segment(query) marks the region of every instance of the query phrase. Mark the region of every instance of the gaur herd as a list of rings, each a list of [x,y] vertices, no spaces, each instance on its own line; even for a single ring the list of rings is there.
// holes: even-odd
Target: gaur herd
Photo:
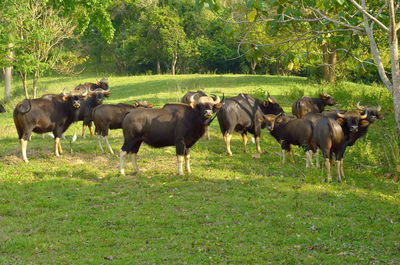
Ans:
[[[90,134],[94,135],[91,128],[93,121],[100,149],[103,150],[101,141],[104,141],[110,153],[114,154],[107,137],[109,129],[122,129],[124,140],[120,153],[120,174],[125,175],[124,162],[127,154],[131,154],[134,173],[138,173],[137,154],[143,142],[153,147],[176,146],[178,174],[191,173],[190,160],[190,148],[205,134],[209,140],[208,126],[217,117],[226,148],[226,153],[231,156],[231,138],[234,131],[240,133],[243,139],[243,151],[247,152],[248,132],[254,136],[257,152],[261,153],[260,141],[261,129],[267,129],[281,146],[283,164],[286,160],[286,153],[291,152],[291,145],[297,145],[304,149],[306,156],[306,167],[313,166],[313,155],[318,168],[318,148],[322,151],[327,174],[325,181],[332,182],[331,170],[334,156],[336,161],[337,181],[341,182],[344,176],[343,157],[347,147],[353,145],[357,139],[366,134],[369,126],[376,120],[383,118],[380,107],[365,107],[357,103],[356,110],[336,110],[324,111],[325,106],[336,106],[336,101],[326,93],[321,93],[319,98],[302,97],[292,104],[292,115],[286,115],[276,99],[268,95],[264,101],[243,93],[226,99],[213,94],[207,95],[202,90],[189,92],[183,96],[180,103],[167,103],[161,108],[154,108],[151,103],[137,101],[132,104],[102,104],[103,98],[111,96],[107,79],[103,79],[94,83],[87,83],[79,85],[69,93],[47,94],[35,99],[26,99],[16,105],[13,115],[22,151],[22,159],[27,163],[27,142],[31,139],[31,132],[40,133],[52,132],[54,136],[54,150],[56,157],[62,154],[60,139],[64,133],[73,122],[83,121],[82,136],[85,137],[85,127],[89,127]]]

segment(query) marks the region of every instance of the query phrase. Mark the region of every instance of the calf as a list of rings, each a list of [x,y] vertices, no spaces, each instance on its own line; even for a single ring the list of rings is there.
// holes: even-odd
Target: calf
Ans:
[[[348,111],[344,113],[336,112],[336,119],[325,117],[318,120],[313,130],[314,140],[316,144],[322,151],[325,161],[325,165],[327,169],[327,177],[326,179],[329,183],[332,179],[331,173],[332,157],[333,153],[335,154],[337,170],[337,181],[341,182],[344,175],[343,162],[343,158],[348,142],[358,130],[360,123],[361,125],[368,115],[367,111],[363,116],[357,111]]]
[[[313,138],[313,126],[311,121],[307,120],[299,119],[292,117],[269,114],[265,116],[263,120],[266,124],[266,128],[269,130],[271,135],[281,144],[282,154],[283,163],[285,163],[285,152],[291,152],[291,145],[296,145],[302,147],[306,153],[306,167],[308,168],[312,163],[312,153],[315,152],[316,148]]]
[[[32,131],[36,133],[41,133],[52,132],[55,140],[55,155],[58,156],[62,154],[62,150],[60,140],[61,135],[65,132],[72,122],[77,121],[81,100],[87,96],[87,92],[82,94],[76,91],[74,91],[68,94],[56,95],[48,98],[26,99],[16,105],[13,113],[14,121],[20,141],[22,150],[22,157],[25,162],[28,162],[26,152],[27,146],[27,142],[30,138]]]
[[[134,172],[138,173],[137,158],[137,153],[142,142],[154,147],[175,146],[178,163],[178,174],[183,176],[183,162],[185,159],[186,171],[191,174],[190,163],[190,157],[189,153],[190,149],[204,133],[206,127],[212,120],[212,115],[223,106],[218,96],[215,100],[213,98],[206,96],[201,97],[195,101],[193,95],[190,99],[190,104],[166,104],[162,109],[148,109],[142,108],[133,110],[128,113],[123,120],[122,125],[124,140],[120,155],[120,173],[124,176],[124,157],[129,153],[133,153],[133,164]]]
[[[204,96],[208,96],[206,93],[201,90],[199,90],[195,92],[194,91],[190,91],[185,94],[181,99],[181,102],[186,104],[190,104],[189,99],[193,96],[194,100],[198,100],[200,97]],[[210,139],[209,127],[206,127],[205,130],[205,136],[207,140],[211,140]],[[211,97],[215,100],[216,96],[212,94],[211,93]]]
[[[299,118],[301,118],[306,114],[311,112],[314,113],[321,113],[327,105],[331,106],[336,105],[336,102],[331,96],[324,92],[325,93],[321,93],[319,98],[312,98],[305,96],[293,103],[292,108],[292,114]]]
[[[123,119],[128,112],[136,108],[141,107],[148,108],[152,108],[153,105],[146,102],[135,102],[133,105],[121,103],[117,104],[103,104],[98,106],[93,109],[92,114],[92,119],[95,125],[95,132],[98,137],[98,143],[102,151],[101,137],[103,138],[110,153],[114,155],[114,153],[108,141],[108,133],[109,129],[117,129],[122,128],[122,123]]]
[[[226,147],[226,151],[228,155],[232,155],[230,144],[233,131],[240,132],[242,136],[244,152],[247,152],[247,132],[249,132],[255,136],[256,148],[257,152],[261,153],[260,143],[259,143],[261,131],[264,125],[261,121],[264,115],[269,114],[276,114],[284,113],[283,109],[279,105],[274,98],[268,96],[265,101],[258,100],[247,94],[239,94],[238,96],[226,99],[223,107],[217,114],[217,116]]]

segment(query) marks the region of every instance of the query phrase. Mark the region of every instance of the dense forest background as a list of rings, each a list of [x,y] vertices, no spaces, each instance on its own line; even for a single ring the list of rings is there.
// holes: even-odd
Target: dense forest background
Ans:
[[[12,53],[14,70],[23,78],[33,78],[54,73],[75,74],[84,71],[113,74],[133,75],[140,74],[165,74],[214,73],[271,74],[304,76],[314,80],[332,82],[344,80],[368,83],[381,81],[372,59],[366,37],[350,31],[345,33],[341,32],[324,33],[301,39],[293,36],[310,26],[308,22],[286,27],[272,23],[267,20],[252,18],[254,9],[249,8],[245,1],[234,0],[217,2],[222,6],[217,11],[201,7],[192,0],[134,0],[80,1],[76,0],[62,1],[30,1],[13,7],[14,0],[5,0],[2,5],[7,11],[3,18],[3,27],[0,26],[2,54]],[[48,58],[44,60],[35,57],[29,49],[24,50],[22,42],[35,39],[35,34],[42,37],[50,34],[49,23],[33,25],[31,17],[44,15],[39,9],[49,10],[50,6],[54,11],[53,17],[59,17],[64,28],[60,32],[63,38],[48,50]],[[25,38],[10,37],[10,25],[16,31],[29,28],[19,34]],[[26,18],[20,15],[16,22],[12,13],[26,13]],[[388,55],[384,55],[383,60],[389,61]],[[41,70],[35,71],[35,67]]]

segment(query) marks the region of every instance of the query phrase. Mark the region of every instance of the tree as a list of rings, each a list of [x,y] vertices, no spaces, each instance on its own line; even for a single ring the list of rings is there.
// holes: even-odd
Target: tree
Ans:
[[[391,94],[392,95],[398,134],[400,137],[400,73],[398,43],[398,37],[397,33],[400,28],[400,22],[396,21],[400,3],[393,0],[387,0],[383,3],[379,1],[353,0],[346,1],[342,0],[329,1],[321,0],[308,0],[304,1],[286,0],[246,0],[247,7],[252,9],[255,13],[254,17],[262,17],[272,23],[278,23],[283,20],[294,21],[300,23],[307,23],[310,27],[310,33],[315,32],[324,34],[325,38],[329,41],[329,33],[341,34],[342,33],[349,33],[353,37],[365,39],[369,45],[370,52],[373,58],[381,80]],[[197,0],[198,4],[204,6],[206,4],[215,10],[219,7],[216,4],[217,0]],[[390,54],[390,60],[386,66],[382,58],[382,54],[388,51]],[[318,32],[319,24],[323,24],[325,29],[323,32]],[[354,42],[351,38],[347,38],[347,43]],[[389,75],[384,69],[390,68]],[[310,36],[304,35],[303,39],[308,39]],[[286,40],[282,42],[294,41],[292,40]],[[346,41],[345,37],[341,40]],[[301,40],[297,37],[297,41]]]

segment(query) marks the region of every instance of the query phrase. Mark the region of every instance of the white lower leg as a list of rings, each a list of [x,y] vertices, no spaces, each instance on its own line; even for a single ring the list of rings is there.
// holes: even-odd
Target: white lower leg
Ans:
[[[344,159],[340,160],[340,165],[341,177],[344,178],[345,177],[344,174],[344,169],[343,160]]]
[[[105,136],[103,138],[105,141],[106,145],[108,149],[111,154],[115,154],[114,153],[109,143],[108,138],[109,137]]]
[[[22,152],[22,157],[23,161],[28,162],[29,162],[27,158],[27,145],[28,141],[23,139],[20,140]]]
[[[59,141],[58,144],[58,150],[60,155],[64,153],[63,152],[61,145],[61,141]]]
[[[313,165],[312,158],[312,154],[313,154],[311,150],[310,150],[306,152],[306,168],[307,168]]]
[[[188,173],[190,174],[191,173],[190,160],[190,155],[186,155],[185,158],[185,165],[187,172]]]
[[[258,153],[259,153],[263,152],[261,151],[260,142],[260,138],[259,137],[255,137],[256,149]]]
[[[184,156],[178,155],[177,156],[177,163],[178,171],[178,175],[182,175],[184,174],[183,171],[183,166]]]
[[[125,151],[121,151],[120,154],[120,173],[121,175],[125,175],[124,166],[124,159],[127,154],[127,152]]]
[[[232,155],[230,142],[232,137],[232,135],[228,133],[227,132],[224,136],[224,140],[226,145],[227,154],[231,156]]]
[[[82,125],[82,137],[85,138],[86,136],[85,125]]]
[[[134,174],[138,173],[139,171],[139,169],[137,163],[137,155],[138,154],[134,153],[132,155],[132,164],[134,172]]]
[[[101,151],[102,152],[104,152],[104,150],[102,146],[101,139],[102,136],[98,135],[98,144]]]
[[[341,162],[338,160],[337,159],[336,164],[337,178],[337,182],[341,182],[342,181],[341,176]]]
[[[58,138],[57,136],[54,141],[55,156],[58,156],[56,157],[60,156],[59,149],[58,144],[59,146],[60,140],[59,136]]]
[[[319,160],[319,152],[317,149],[315,153],[315,160],[317,169],[318,168],[320,167]]]
[[[286,150],[282,149],[282,163],[286,163]]]
[[[330,159],[328,158],[325,159],[325,164],[327,171],[327,177],[326,181],[328,182],[332,182],[331,167]]]

